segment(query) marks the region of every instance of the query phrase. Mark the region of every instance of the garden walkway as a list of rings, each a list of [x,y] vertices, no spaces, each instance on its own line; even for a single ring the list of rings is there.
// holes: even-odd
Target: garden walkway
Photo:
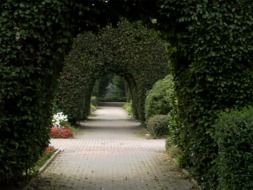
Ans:
[[[138,122],[128,119],[127,113],[121,107],[102,107],[95,112],[94,116],[90,117],[89,121],[81,123],[82,127],[74,139],[51,139],[52,146],[63,150],[43,173],[33,180],[28,189],[31,190],[122,190],[187,190],[194,189],[192,184],[173,164],[170,160],[165,151],[165,140],[145,139],[145,130],[140,127]]]

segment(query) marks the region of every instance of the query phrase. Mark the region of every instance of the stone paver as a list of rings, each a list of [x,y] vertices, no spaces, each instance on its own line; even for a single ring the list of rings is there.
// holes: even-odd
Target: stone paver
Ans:
[[[95,112],[95,116],[90,117],[89,121],[81,123],[82,127],[74,139],[52,139],[51,144],[56,147],[63,150],[43,173],[33,180],[27,190],[37,189],[35,190],[186,190],[195,189],[192,183],[172,164],[165,151],[165,140],[145,139],[142,134],[142,130],[138,122],[128,119],[127,113],[122,108],[116,107],[102,107]]]

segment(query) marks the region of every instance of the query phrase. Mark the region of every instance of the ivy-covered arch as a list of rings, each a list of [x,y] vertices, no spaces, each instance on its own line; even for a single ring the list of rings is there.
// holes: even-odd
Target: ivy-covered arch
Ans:
[[[168,72],[168,53],[165,44],[155,31],[146,28],[140,23],[132,23],[125,21],[119,23],[116,28],[109,26],[103,29],[97,34],[88,33],[88,32],[80,34],[74,41],[72,49],[65,60],[65,64],[59,84],[59,88],[57,96],[57,105],[73,120],[79,120],[85,118],[89,113],[89,108],[91,92],[96,79],[110,72],[114,73],[121,76],[127,81],[130,91],[132,97],[134,112],[137,119],[144,120],[144,108],[146,93],[151,88],[155,81],[164,77]]]
[[[253,21],[253,5],[252,0],[233,0],[229,1],[195,0],[180,1],[176,0],[92,0],[44,0],[32,1],[2,0],[0,6],[0,161],[0,181],[21,175],[36,162],[43,150],[48,145],[49,137],[50,119],[52,112],[52,104],[59,74],[63,66],[63,58],[70,49],[73,38],[79,33],[86,31],[98,31],[101,27],[111,23],[115,25],[121,16],[126,17],[131,20],[140,19],[161,31],[163,35],[177,50],[173,57],[175,83],[179,106],[178,111],[177,142],[183,151],[183,166],[189,168],[194,175],[205,189],[216,189],[218,183],[217,176],[216,159],[218,152],[217,143],[213,138],[213,124],[219,111],[227,111],[253,104],[253,69],[252,65],[253,55],[253,37],[252,33]]]

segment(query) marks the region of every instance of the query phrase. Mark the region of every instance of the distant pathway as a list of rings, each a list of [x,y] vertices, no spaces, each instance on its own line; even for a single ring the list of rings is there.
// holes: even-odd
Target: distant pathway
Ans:
[[[94,116],[89,118],[89,121],[81,123],[82,127],[74,139],[51,139],[52,146],[63,150],[45,171],[33,181],[28,189],[31,190],[120,190],[187,190],[194,189],[192,183],[179,172],[173,165],[166,154],[165,149],[165,140],[161,140],[145,139],[143,129],[139,127],[139,123],[128,119],[127,113],[121,108],[117,107],[102,107],[96,111]]]

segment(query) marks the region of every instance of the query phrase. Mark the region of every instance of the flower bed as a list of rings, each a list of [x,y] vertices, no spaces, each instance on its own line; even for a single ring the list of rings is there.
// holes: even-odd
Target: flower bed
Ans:
[[[52,121],[53,127],[51,128],[50,135],[51,138],[72,138],[73,136],[73,132],[71,126],[72,125],[68,122],[68,118],[67,115],[64,115],[63,112],[59,112],[55,114],[54,113]]]
[[[53,127],[51,128],[50,137],[53,138],[69,138],[73,137],[73,133],[71,129],[69,128],[65,128]]]

